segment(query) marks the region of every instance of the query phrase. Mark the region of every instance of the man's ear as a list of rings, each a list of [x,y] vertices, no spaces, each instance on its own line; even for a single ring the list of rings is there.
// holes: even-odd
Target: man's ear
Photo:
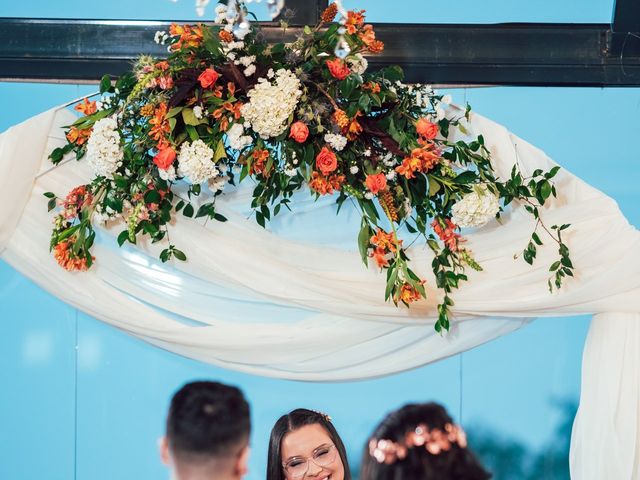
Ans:
[[[242,449],[237,458],[236,461],[235,469],[238,476],[240,478],[244,477],[248,472],[248,465],[250,453],[250,449],[249,444]]]
[[[165,435],[158,440],[159,451],[161,460],[165,465],[170,466],[171,464],[171,459],[169,451],[168,441]]]

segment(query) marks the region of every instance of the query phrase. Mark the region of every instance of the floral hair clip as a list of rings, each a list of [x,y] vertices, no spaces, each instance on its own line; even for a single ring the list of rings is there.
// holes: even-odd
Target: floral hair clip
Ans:
[[[443,430],[439,429],[430,429],[424,424],[420,424],[413,430],[406,433],[404,442],[395,442],[385,439],[372,439],[369,444],[369,454],[379,463],[392,464],[399,460],[405,459],[409,448],[424,447],[426,451],[433,455],[437,455],[444,451],[447,451],[451,449],[452,444],[456,444],[461,448],[466,448],[467,444],[466,434],[461,427],[447,422]]]
[[[332,420],[332,418],[327,414],[320,411],[315,410],[311,410],[315,413],[319,415],[324,418],[324,420],[330,423]]]

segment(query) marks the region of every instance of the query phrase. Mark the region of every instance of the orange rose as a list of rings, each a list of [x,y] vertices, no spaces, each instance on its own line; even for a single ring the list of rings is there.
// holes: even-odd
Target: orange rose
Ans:
[[[327,60],[326,64],[330,72],[333,77],[339,80],[343,80],[351,73],[348,67],[344,61],[337,58],[333,60]]]
[[[198,78],[198,80],[203,88],[209,88],[214,85],[219,77],[219,74],[212,68],[208,68],[202,72]]]
[[[290,129],[290,133],[289,137],[294,139],[297,143],[304,143],[307,139],[309,134],[309,130],[306,124],[300,121],[297,121],[291,125]]]
[[[365,181],[367,188],[372,192],[370,193],[376,194],[380,191],[384,190],[387,185],[387,179],[383,173],[380,173],[372,175],[368,175]]]
[[[167,146],[167,147],[160,149],[158,153],[153,157],[153,162],[159,169],[166,170],[171,167],[176,157],[176,152],[171,146]]]
[[[337,157],[330,149],[324,146],[316,158],[316,166],[325,176],[332,172],[336,170],[337,166]]]
[[[430,140],[434,139],[437,136],[439,129],[437,125],[429,121],[424,118],[420,118],[416,123],[416,130],[419,135],[425,137]]]

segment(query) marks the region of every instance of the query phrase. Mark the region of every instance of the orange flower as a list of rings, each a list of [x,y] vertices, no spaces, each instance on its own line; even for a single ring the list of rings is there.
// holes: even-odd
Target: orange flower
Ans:
[[[153,163],[160,169],[165,170],[169,169],[172,165],[176,157],[176,153],[174,149],[169,145],[163,145],[163,148],[159,148],[158,152],[153,159]]]
[[[431,122],[424,118],[420,118],[416,123],[416,130],[418,134],[428,140],[433,140],[437,135],[439,130],[438,125]]]
[[[265,149],[254,149],[251,154],[253,160],[250,166],[249,171],[250,175],[258,174],[262,174],[264,177],[268,178],[270,174],[270,168],[268,172],[266,169],[266,164],[269,157],[269,151]]]
[[[73,126],[69,130],[66,135],[67,140],[71,143],[74,143],[79,146],[84,144],[88,139],[92,132],[92,128],[86,129],[81,130]]]
[[[212,68],[208,68],[202,72],[198,78],[201,86],[206,89],[211,88],[215,83],[219,77],[219,74]]]
[[[227,112],[232,114],[234,119],[238,120],[241,116],[241,108],[243,104],[240,102],[225,102],[222,106],[213,111],[213,117],[217,120],[219,120],[219,127],[220,131],[226,131],[229,125],[229,122],[226,113]],[[233,85],[231,82],[229,85]],[[234,88],[235,91],[235,85]]]
[[[380,86],[378,83],[374,82],[367,82],[362,85],[362,89],[367,91],[371,91],[371,93],[378,93],[381,91]]]
[[[309,130],[306,124],[300,121],[297,121],[290,126],[290,133],[289,137],[294,139],[297,143],[304,143],[307,139],[309,134]]]
[[[169,63],[166,61],[159,61],[161,62],[157,62],[155,65],[156,68],[162,71],[166,71],[169,67]]]
[[[388,233],[381,229],[378,229],[375,235],[370,238],[370,243],[375,246],[384,250],[388,250],[394,253],[396,253],[398,246],[401,246],[403,240],[400,240],[396,243],[395,237],[393,233]]]
[[[72,251],[73,244],[70,240],[66,240],[59,243],[54,247],[54,257],[60,266],[69,271],[86,271],[88,268],[87,261],[85,257],[80,258],[75,256]]]
[[[428,144],[420,148],[413,149],[410,157],[406,157],[403,161],[401,165],[395,168],[396,172],[404,176],[408,179],[415,178],[415,173],[420,172],[425,173],[432,169],[440,161],[440,151],[432,144]]]
[[[313,171],[311,180],[309,182],[310,189],[315,191],[321,195],[333,194],[335,191],[339,191],[345,180],[344,175],[333,174],[328,177],[324,177],[319,172]]]
[[[383,173],[377,173],[379,174],[369,175],[366,178],[365,183],[367,187],[374,195],[381,191],[385,189],[387,185],[387,179]]]
[[[228,82],[227,85],[228,93],[230,97],[233,97],[235,93],[236,89],[236,87],[234,83],[232,82]]]
[[[357,138],[363,129],[357,120],[358,117],[362,116],[362,113],[358,111],[355,115],[350,121],[348,127],[343,129],[343,134],[345,134],[348,140],[352,141]]]
[[[369,255],[369,257],[374,259],[376,263],[379,268],[388,267],[389,263],[386,257],[387,253],[384,249],[378,247],[372,251]]]
[[[85,115],[91,115],[97,111],[96,101],[90,101],[86,98],[84,98],[84,102],[82,103],[77,104],[74,108],[74,110],[78,111],[84,114]]]
[[[222,42],[229,43],[233,41],[233,35],[229,32],[223,29],[221,29],[218,34],[219,38]]]
[[[325,62],[330,72],[333,77],[339,80],[343,80],[351,73],[345,61],[341,59],[337,58],[333,60],[328,60]]]
[[[336,170],[337,166],[337,158],[335,154],[330,149],[325,146],[321,150],[316,157],[316,167],[323,173],[321,174],[327,175],[332,172]]]
[[[347,18],[345,26],[349,34],[354,34],[360,26],[361,27],[364,23],[364,16],[365,10],[361,10],[359,11],[348,11]]]
[[[162,102],[156,107],[153,118],[149,119],[149,123],[153,126],[149,133],[154,140],[159,141],[165,137],[171,130],[168,120],[166,117],[167,111],[167,107],[166,103]]]
[[[333,21],[334,20],[337,13],[337,6],[335,3],[331,3],[323,12],[321,15],[321,21],[324,23],[329,23]]]
[[[368,24],[367,23],[359,34],[360,38],[367,47],[371,53],[379,53],[383,51],[384,47],[384,43],[380,41],[375,39],[375,33],[372,25]]]
[[[420,300],[421,294],[414,287],[407,283],[404,283],[401,288],[400,292],[396,297],[396,302],[401,301],[407,305],[416,301]],[[425,283],[422,280],[421,284]]]
[[[177,42],[171,45],[170,49],[174,51],[187,47],[197,47],[203,42],[203,36],[201,27],[199,26],[181,25],[173,24],[170,26],[169,33],[173,36],[178,36],[180,37]]]
[[[349,124],[349,118],[344,111],[340,109],[336,109],[333,115],[333,120],[336,124],[336,125],[342,129],[346,128]]]
[[[449,218],[444,220],[444,228],[443,223],[440,219],[437,218],[432,221],[431,226],[436,234],[445,244],[448,249],[455,252],[459,250],[459,246],[458,244],[462,236],[454,231],[458,228]]]

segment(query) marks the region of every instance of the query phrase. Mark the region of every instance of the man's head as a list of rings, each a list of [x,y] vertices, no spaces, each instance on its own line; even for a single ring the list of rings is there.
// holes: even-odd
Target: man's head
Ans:
[[[226,478],[240,478],[247,472],[248,445],[250,430],[250,417],[249,406],[242,393],[238,388],[215,382],[200,381],[187,384],[178,391],[172,399],[166,425],[166,435],[161,442],[161,454],[163,461],[173,469],[176,476],[179,480]]]

